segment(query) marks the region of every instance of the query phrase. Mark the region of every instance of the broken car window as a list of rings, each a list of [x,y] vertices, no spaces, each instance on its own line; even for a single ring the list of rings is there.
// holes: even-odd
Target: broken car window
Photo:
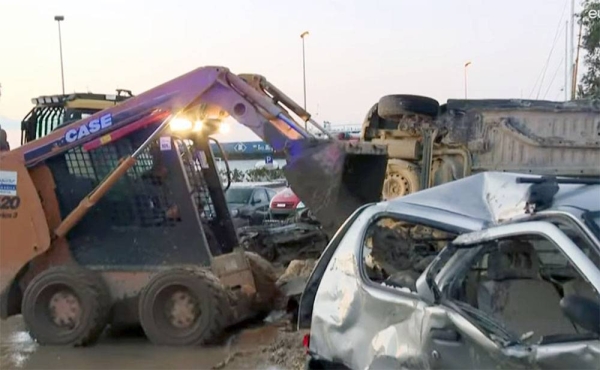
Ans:
[[[600,268],[600,252],[594,244],[585,234],[581,232],[579,227],[570,217],[556,216],[552,215],[539,217],[552,223],[561,230],[564,234],[570,238],[575,245],[579,247],[582,251],[599,270]],[[597,213],[593,212],[589,212],[583,216],[587,224],[594,222],[594,218]],[[590,227],[594,233],[595,232],[594,228]]]
[[[543,338],[568,335],[589,335],[590,333],[574,324],[562,311],[560,301],[566,295],[576,294],[600,301],[600,297],[590,284],[572,267],[568,258],[552,241],[537,235],[526,235],[517,237],[506,238],[466,248],[458,248],[455,257],[447,261],[458,265],[450,282],[441,285],[443,296],[452,301],[458,301],[460,305],[468,304],[478,315],[469,315],[472,319],[482,314],[505,328],[526,343],[539,343]]]
[[[416,292],[416,281],[442,248],[456,235],[439,230],[398,220],[390,217],[385,217],[377,220],[369,226],[364,243],[362,267],[367,277],[373,282],[399,288],[406,288]]]

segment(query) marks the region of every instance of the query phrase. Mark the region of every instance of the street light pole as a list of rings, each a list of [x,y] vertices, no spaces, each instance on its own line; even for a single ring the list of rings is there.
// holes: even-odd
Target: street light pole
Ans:
[[[308,31],[304,31],[300,36],[302,40],[302,45],[303,65],[303,77],[304,97],[304,108],[306,111],[306,78],[305,57],[305,38],[309,33]]]
[[[467,98],[467,87],[468,89],[467,80],[467,67],[471,64],[470,60],[469,62],[465,63],[464,68],[464,87],[465,101]]]
[[[63,61],[62,44],[62,40],[60,22],[64,20],[64,16],[60,15],[54,16],[54,20],[57,21],[58,25],[59,40],[60,56],[61,70],[62,88],[62,92],[63,96],[65,94],[64,73]]]

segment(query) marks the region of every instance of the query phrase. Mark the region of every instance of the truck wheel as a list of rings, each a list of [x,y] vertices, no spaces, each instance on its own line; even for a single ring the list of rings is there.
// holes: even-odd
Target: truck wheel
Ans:
[[[382,197],[384,200],[388,200],[413,193],[420,190],[419,175],[413,165],[405,161],[394,159],[390,159],[387,166],[386,175],[383,186]]]
[[[158,273],[143,290],[139,299],[139,313],[141,325],[146,335],[151,342],[158,345],[182,346],[189,345],[204,344],[214,340],[228,324],[230,315],[228,293],[218,280],[210,272],[199,269],[175,269]]]
[[[406,114],[419,114],[431,117],[437,117],[439,110],[439,104],[436,100],[427,97],[412,95],[388,95],[380,98],[378,105],[378,115],[383,118],[392,120],[397,119]]]
[[[78,266],[60,266],[47,269],[39,274],[30,282],[25,291],[22,303],[22,312],[25,323],[32,337],[39,343],[43,345],[61,345],[84,346],[94,343],[103,331],[108,321],[111,302],[107,287],[101,277],[90,271]]]

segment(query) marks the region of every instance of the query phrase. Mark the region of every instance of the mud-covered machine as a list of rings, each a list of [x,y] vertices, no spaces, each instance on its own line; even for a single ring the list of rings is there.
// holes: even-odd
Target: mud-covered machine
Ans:
[[[269,264],[258,256],[241,251],[225,201],[222,181],[216,170],[210,146],[211,136],[228,116],[235,119],[278,150],[286,153],[288,164],[284,170],[293,190],[299,195],[331,235],[359,205],[379,200],[387,159],[385,147],[339,141],[332,138],[317,139],[302,127],[307,121],[325,133],[307,112],[259,75],[236,75],[221,67],[203,67],[78,121],[55,126],[47,135],[29,132],[25,145],[0,155],[0,315],[3,319],[21,313],[32,336],[41,344],[83,345],[93,343],[107,325],[140,324],[151,341],[157,344],[186,345],[209,342],[217,337],[224,328],[270,308],[277,294]]]

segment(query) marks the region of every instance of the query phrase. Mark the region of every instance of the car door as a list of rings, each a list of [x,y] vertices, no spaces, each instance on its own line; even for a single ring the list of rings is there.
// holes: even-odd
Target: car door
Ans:
[[[433,304],[425,309],[422,331],[423,342],[421,348],[431,368],[457,369],[472,368],[575,368],[579,369],[596,368],[600,360],[600,344],[598,334],[578,329],[572,318],[561,309],[565,301],[551,282],[544,278],[541,270],[535,274],[522,273],[541,261],[539,251],[547,251],[551,245],[575,267],[598,293],[600,286],[600,273],[597,267],[579,247],[556,226],[548,222],[533,221],[502,226],[459,236],[439,256],[420,279],[428,287],[419,292],[424,297],[433,298]],[[466,268],[477,255],[484,257],[487,250],[487,277],[479,282],[477,303],[464,302],[456,292],[462,277],[467,277],[470,270]],[[531,251],[530,257],[538,259],[527,259],[526,268],[518,274],[519,268],[507,267],[514,276],[493,274],[491,266],[498,265],[492,257],[494,253],[504,256],[516,245],[507,243],[522,242],[515,259],[508,258],[501,260],[519,265],[524,249]],[[492,304],[487,306],[488,289],[491,289]],[[595,315],[600,314],[600,306],[596,306]],[[531,327],[536,327],[538,332],[527,330]],[[539,340],[531,340],[536,335],[540,336]]]
[[[252,207],[254,211],[259,211],[264,212],[268,211],[269,206],[269,202],[267,194],[264,188],[258,188],[254,190],[251,202],[252,203]]]
[[[427,358],[420,353],[421,345],[420,333],[427,302],[419,297],[411,277],[420,275],[415,269],[430,262],[429,248],[424,248],[424,255],[417,256],[405,242],[404,232],[396,233],[396,226],[424,232],[427,227],[446,240],[451,240],[465,230],[457,225],[462,223],[459,216],[438,214],[435,221],[429,210],[408,205],[402,209],[412,212],[411,217],[386,211],[385,205],[375,205],[358,211],[351,218],[351,223],[346,223],[334,238],[320,259],[310,278],[301,300],[299,326],[303,326],[307,314],[311,315],[310,354],[315,358],[342,364],[352,369],[389,369],[410,364],[421,367],[426,365]],[[425,244],[432,240],[425,234],[421,239]],[[444,233],[453,235],[445,238]],[[468,220],[463,225],[471,225]],[[320,281],[315,280],[321,275]]]

